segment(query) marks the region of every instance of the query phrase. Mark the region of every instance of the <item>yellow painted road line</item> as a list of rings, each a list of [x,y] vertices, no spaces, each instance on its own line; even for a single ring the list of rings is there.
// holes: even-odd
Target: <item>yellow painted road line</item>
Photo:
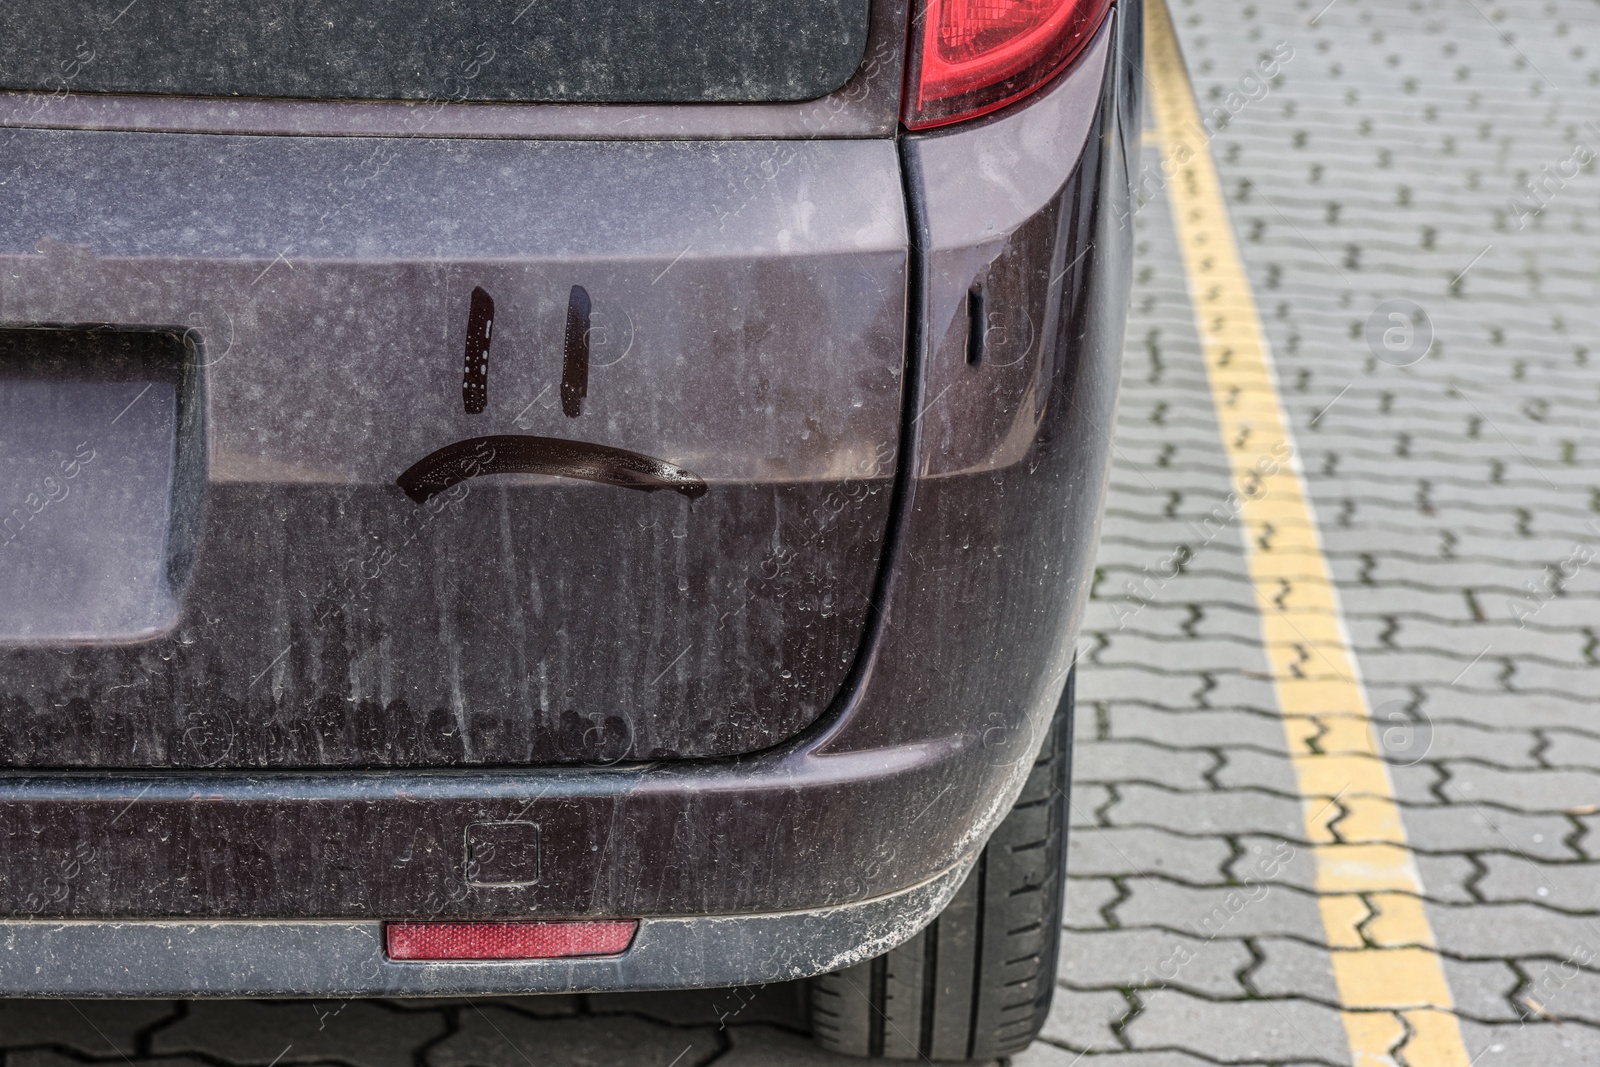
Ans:
[[[1389,775],[1376,747],[1365,694],[1282,405],[1255,302],[1239,252],[1193,90],[1164,0],[1148,2],[1146,68],[1167,187],[1220,429],[1233,477],[1250,576],[1255,587],[1265,647],[1314,856],[1319,903],[1354,1067],[1387,1067],[1401,1058],[1409,1067],[1470,1067],[1446,977],[1421,900],[1422,889]]]

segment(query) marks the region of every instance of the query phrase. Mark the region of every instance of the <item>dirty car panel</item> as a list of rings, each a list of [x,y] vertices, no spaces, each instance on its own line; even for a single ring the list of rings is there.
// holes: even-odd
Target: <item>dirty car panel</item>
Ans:
[[[909,890],[969,861],[1010,805],[1055,708],[1072,656],[1071,640],[1084,599],[1107,463],[1128,269],[1128,172],[1138,120],[1119,105],[1118,82],[1129,75],[1109,26],[1066,78],[1026,109],[971,127],[920,136],[907,151],[916,203],[972,204],[973,215],[945,226],[919,221],[919,244],[937,253],[913,294],[916,308],[942,307],[940,292],[964,291],[981,275],[998,303],[1020,305],[1037,339],[1019,358],[971,366],[962,347],[947,344],[949,312],[917,325],[906,418],[911,427],[884,577],[859,661],[836,708],[801,737],[756,756],[722,761],[467,772],[101,773],[14,771],[0,779],[0,835],[31,845],[11,851],[0,906],[14,913],[74,917],[258,919],[470,916],[729,916],[823,909]],[[472,827],[514,821],[538,827],[539,876],[486,883],[467,879]],[[698,508],[715,498],[720,469],[708,467],[705,497],[609,489],[620,497]],[[981,517],[1012,545],[974,565],[973,523]],[[95,854],[60,895],[42,889],[85,841]],[[435,402],[460,404],[464,334],[457,334],[451,380],[439,377]],[[1005,605],[969,634],[951,616],[983,605]],[[998,387],[1031,400],[1002,418],[989,402]],[[941,459],[953,434],[976,441],[955,460]],[[1013,181],[1008,199],[974,195],[996,180]],[[1010,258],[1025,254],[1050,270],[1040,279]],[[36,315],[60,319],[41,283]],[[393,446],[391,471],[423,453]],[[946,166],[961,155],[995,164],[985,169]],[[464,332],[470,295],[462,292],[457,317]]]
[[[843,683],[861,639],[886,527],[902,400],[907,240],[898,161],[887,141],[623,143],[262,138],[29,130],[9,135],[19,170],[0,192],[0,320],[6,327],[0,395],[57,398],[82,384],[24,374],[21,360],[68,337],[88,375],[110,339],[160,334],[178,346],[187,421],[168,419],[152,454],[181,457],[187,475],[140,491],[159,522],[137,563],[166,577],[145,582],[135,630],[82,611],[65,572],[7,607],[8,646],[0,654],[0,764],[20,768],[268,768],[513,765],[726,756],[770,747],[817,719]],[[155,393],[41,449],[107,451],[165,395]],[[78,491],[43,518],[90,522],[97,495]],[[429,487],[402,478],[428,457],[449,469]]]
[[[840,126],[862,139],[809,139],[770,103],[739,120],[779,130],[739,140],[607,140],[233,135],[69,128],[85,115],[139,117],[139,105],[57,111],[61,128],[6,131],[20,165],[0,191],[0,403],[66,405],[69,390],[101,389],[85,418],[133,419],[132,484],[162,501],[102,555],[155,580],[133,623],[97,617],[68,585],[46,606],[12,605],[0,647],[1,938],[27,966],[0,962],[0,991],[25,995],[337,995],[573,991],[768,982],[845,968],[901,946],[982,881],[989,839],[1033,776],[1044,737],[1070,738],[1070,674],[1104,492],[1131,252],[1129,179],[1138,154],[1137,7],[1084,29],[1081,50],[1026,101],[918,133],[877,129],[901,67],[887,63]],[[564,922],[626,929],[628,948],[582,958],[413,960],[383,951],[393,921]],[[60,478],[98,428],[66,441],[29,429],[27,469]],[[58,524],[86,506],[93,461],[80,460],[69,493],[47,492]],[[323,120],[342,104],[275,101],[271,121]],[[904,41],[910,12],[875,4],[874,38]],[[500,112],[442,108],[439,127],[459,132]],[[163,122],[218,114],[175,99]]]

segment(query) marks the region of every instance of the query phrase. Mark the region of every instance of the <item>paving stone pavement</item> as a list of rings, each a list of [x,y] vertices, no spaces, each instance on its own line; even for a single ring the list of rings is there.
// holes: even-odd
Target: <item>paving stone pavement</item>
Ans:
[[[1227,110],[1211,143],[1274,358],[1302,464],[1424,885],[1425,902],[1475,1064],[1600,1063],[1600,637],[1600,383],[1591,352],[1600,322],[1592,233],[1600,223],[1600,177],[1593,162],[1561,168],[1580,144],[1599,157],[1600,12],[1590,3],[1171,0],[1175,21],[1201,107]],[[1238,532],[1205,524],[1230,487],[1154,145],[1148,153],[1113,484],[1080,678],[1074,823],[1061,996],[1044,1039],[1018,1063],[1195,1064],[1350,1063],[1309,866],[1290,862],[1270,880],[1248,877],[1248,856],[1306,848],[1301,807],[1269,681]],[[1409,348],[1379,307],[1395,298],[1412,301],[1433,342]],[[1282,41],[1294,54],[1262,91],[1245,75]]]
[[[1286,406],[1425,888],[1426,906],[1476,1065],[1600,1063],[1600,369],[1600,176],[1593,161],[1563,169],[1580,144],[1600,155],[1600,8],[1574,0],[1172,0],[1175,20],[1201,105],[1234,111],[1212,144],[1275,359]],[[1134,218],[1137,260],[1112,487],[1083,648],[1063,973],[1044,1039],[1013,1062],[1021,1067],[1348,1064],[1293,771],[1288,761],[1237,529],[1207,523],[1230,490],[1165,194],[1148,147],[1144,204]],[[754,990],[592,997],[334,1003],[0,1002],[3,1067],[103,1063],[225,1067],[543,1067],[547,1064],[839,1065],[807,1044],[799,985]],[[1379,305],[1400,298],[1419,306],[1433,343],[1416,363],[1367,337],[1392,326]],[[1278,41],[1294,52],[1264,93],[1243,79]]]

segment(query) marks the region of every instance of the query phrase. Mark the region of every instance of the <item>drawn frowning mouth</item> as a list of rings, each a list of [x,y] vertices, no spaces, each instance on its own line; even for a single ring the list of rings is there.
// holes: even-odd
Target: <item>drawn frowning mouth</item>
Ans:
[[[480,436],[459,441],[432,452],[402,473],[395,482],[414,501],[420,504],[464,481],[481,475],[523,473],[572,478],[641,491],[672,490],[692,500],[707,493],[707,484],[694,473],[661,459],[615,447],[557,438],[517,434]],[[480,286],[473,289],[470,298],[462,376],[462,405],[467,415],[483,414],[489,399],[489,356],[496,308],[492,296]],[[569,418],[579,418],[587,395],[592,304],[585,288],[573,285],[569,295],[565,329],[561,399],[562,412]]]
[[[482,475],[520,473],[572,478],[641,491],[672,490],[692,500],[707,493],[707,484],[691,471],[655,457],[605,445],[529,435],[489,435],[454,442],[429,454],[402,473],[395,482],[412,500],[421,503],[463,481]]]

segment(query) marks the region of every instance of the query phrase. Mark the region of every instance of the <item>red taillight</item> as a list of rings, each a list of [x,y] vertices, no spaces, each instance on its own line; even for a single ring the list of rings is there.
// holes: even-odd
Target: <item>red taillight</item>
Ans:
[[[386,950],[389,957],[398,960],[492,960],[537,959],[612,955],[627,951],[637,928],[637,921],[532,921],[524,922],[393,922],[386,924]]]
[[[1013,102],[1053,78],[1084,48],[1110,8],[1112,0],[924,0],[914,26],[903,122],[911,129],[925,129],[981,115]]]

